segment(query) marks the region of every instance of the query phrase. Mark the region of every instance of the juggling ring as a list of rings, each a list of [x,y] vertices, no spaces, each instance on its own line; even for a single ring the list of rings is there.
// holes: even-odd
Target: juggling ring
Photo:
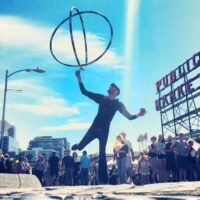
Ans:
[[[106,53],[110,46],[112,41],[113,35],[113,29],[111,24],[107,17],[106,18],[103,14],[93,11],[84,11],[78,12],[80,11],[76,8],[74,7],[72,8],[71,8],[69,16],[65,19],[59,24],[58,25],[53,32],[50,39],[50,51],[55,60],[61,64],[66,66],[73,67],[80,67],[82,70],[83,68],[81,67],[85,66],[89,65],[97,61],[98,60]],[[87,42],[85,29],[82,17],[81,15],[84,14],[88,14],[86,13],[94,14],[98,15],[105,19],[109,26],[110,30],[110,39],[107,46],[103,52],[95,59],[89,62],[88,61],[88,55]],[[68,20],[69,20],[69,25],[71,42],[74,53],[77,63],[77,65],[68,64],[63,62],[56,57],[53,51],[52,44],[54,37],[58,29]],[[85,63],[80,63],[77,53],[74,41],[72,26],[72,18],[76,16],[79,15],[81,23],[84,38],[85,50]],[[77,13],[73,14],[72,13],[74,9],[76,12]]]

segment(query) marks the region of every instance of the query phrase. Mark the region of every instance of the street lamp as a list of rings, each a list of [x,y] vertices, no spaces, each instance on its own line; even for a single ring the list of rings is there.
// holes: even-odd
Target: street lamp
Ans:
[[[3,104],[3,110],[2,114],[1,127],[1,138],[0,149],[4,150],[3,149],[3,137],[5,129],[5,116],[6,100],[6,95],[8,90],[7,88],[8,78],[9,78],[15,74],[21,72],[25,71],[26,72],[32,72],[41,73],[45,73],[45,70],[37,68],[35,69],[23,69],[15,71],[9,74],[8,75],[8,70],[6,70],[5,79],[4,95]]]

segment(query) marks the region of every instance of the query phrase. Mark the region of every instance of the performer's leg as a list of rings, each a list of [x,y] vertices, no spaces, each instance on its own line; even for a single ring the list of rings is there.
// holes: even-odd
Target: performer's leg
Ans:
[[[93,140],[96,138],[96,132],[95,128],[91,127],[87,132],[83,138],[79,143],[77,146],[77,149],[80,150],[81,150],[86,146]]]
[[[99,176],[99,180],[100,184],[107,184],[108,182],[107,164],[106,157],[106,145],[108,136],[108,132],[104,132],[100,131],[102,132],[98,132],[99,136],[99,150],[100,148],[99,153],[99,170],[98,174]]]

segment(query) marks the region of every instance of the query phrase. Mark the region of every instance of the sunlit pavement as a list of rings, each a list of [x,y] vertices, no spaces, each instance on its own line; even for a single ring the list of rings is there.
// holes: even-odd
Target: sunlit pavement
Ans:
[[[33,189],[29,188],[0,188],[0,195],[1,199],[14,199],[18,200],[23,199],[23,200],[52,199],[69,199],[76,200],[99,199],[114,199],[118,200],[125,199],[133,199],[135,200],[140,199],[171,200],[177,200],[190,199],[188,200],[196,199],[200,199],[200,182],[181,182],[177,183],[173,183],[151,184],[142,186],[126,185],[128,184],[114,186],[110,185],[85,186],[73,186],[57,187],[37,188]]]

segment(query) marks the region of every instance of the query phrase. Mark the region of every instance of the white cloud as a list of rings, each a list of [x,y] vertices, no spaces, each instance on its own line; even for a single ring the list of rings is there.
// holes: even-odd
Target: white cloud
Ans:
[[[27,52],[27,50],[31,52],[38,52],[38,54],[44,53],[45,54],[49,54],[49,47],[50,37],[52,33],[54,28],[48,28],[36,25],[28,21],[21,18],[14,17],[8,16],[0,16],[0,45],[5,47],[21,49]],[[74,53],[73,53],[70,39],[69,32],[65,32],[61,29],[55,36],[53,44],[53,48],[55,52],[56,56],[64,62],[71,64],[76,64]],[[97,57],[104,51],[108,41],[104,41],[101,37],[91,33],[87,33],[88,49],[89,61],[90,61]],[[98,64],[103,65],[109,66],[109,68],[118,68],[122,67],[122,59],[115,51],[115,50],[110,48],[106,54],[98,61]],[[84,60],[85,56],[84,51],[84,44],[83,35],[81,31],[74,31],[75,44],[77,49],[77,52],[80,57],[83,56],[80,60]]]
[[[7,107],[12,108],[19,111],[29,112],[34,114],[38,116],[38,115],[45,116],[65,117],[66,115],[70,115],[79,114],[79,105],[75,105],[69,106],[69,104],[66,99],[59,97],[59,95],[54,91],[50,89],[35,83],[35,79],[20,79],[22,80],[10,81],[9,83],[9,87],[12,88],[23,88],[23,92],[20,94],[20,98],[28,99],[30,103],[16,103],[12,102],[12,104],[7,103]],[[1,85],[0,85],[1,88],[3,86]]]
[[[15,89],[23,89],[23,92],[20,94],[23,96],[31,96],[35,97],[38,96],[38,97],[45,94],[51,93],[55,93],[54,91],[49,88],[45,87],[40,85],[36,79],[32,78],[30,78],[26,79],[10,80],[9,79],[8,88]],[[0,84],[0,89],[2,89],[4,88],[4,84]]]
[[[43,126],[42,131],[52,132],[50,131],[66,131],[77,130],[88,129],[90,127],[91,123],[83,122],[70,122],[70,123],[64,125],[56,126],[48,127],[44,127]]]
[[[39,116],[43,115],[50,116],[59,116],[63,117],[67,115],[76,114],[80,113],[79,112],[78,108],[68,107],[67,105],[63,104],[58,104],[56,105],[51,103],[53,102],[48,102],[45,104],[24,104],[20,103],[14,104],[8,104],[8,107],[13,108],[17,110],[23,111],[26,112],[30,112],[34,114]],[[55,98],[55,101],[59,100]]]

